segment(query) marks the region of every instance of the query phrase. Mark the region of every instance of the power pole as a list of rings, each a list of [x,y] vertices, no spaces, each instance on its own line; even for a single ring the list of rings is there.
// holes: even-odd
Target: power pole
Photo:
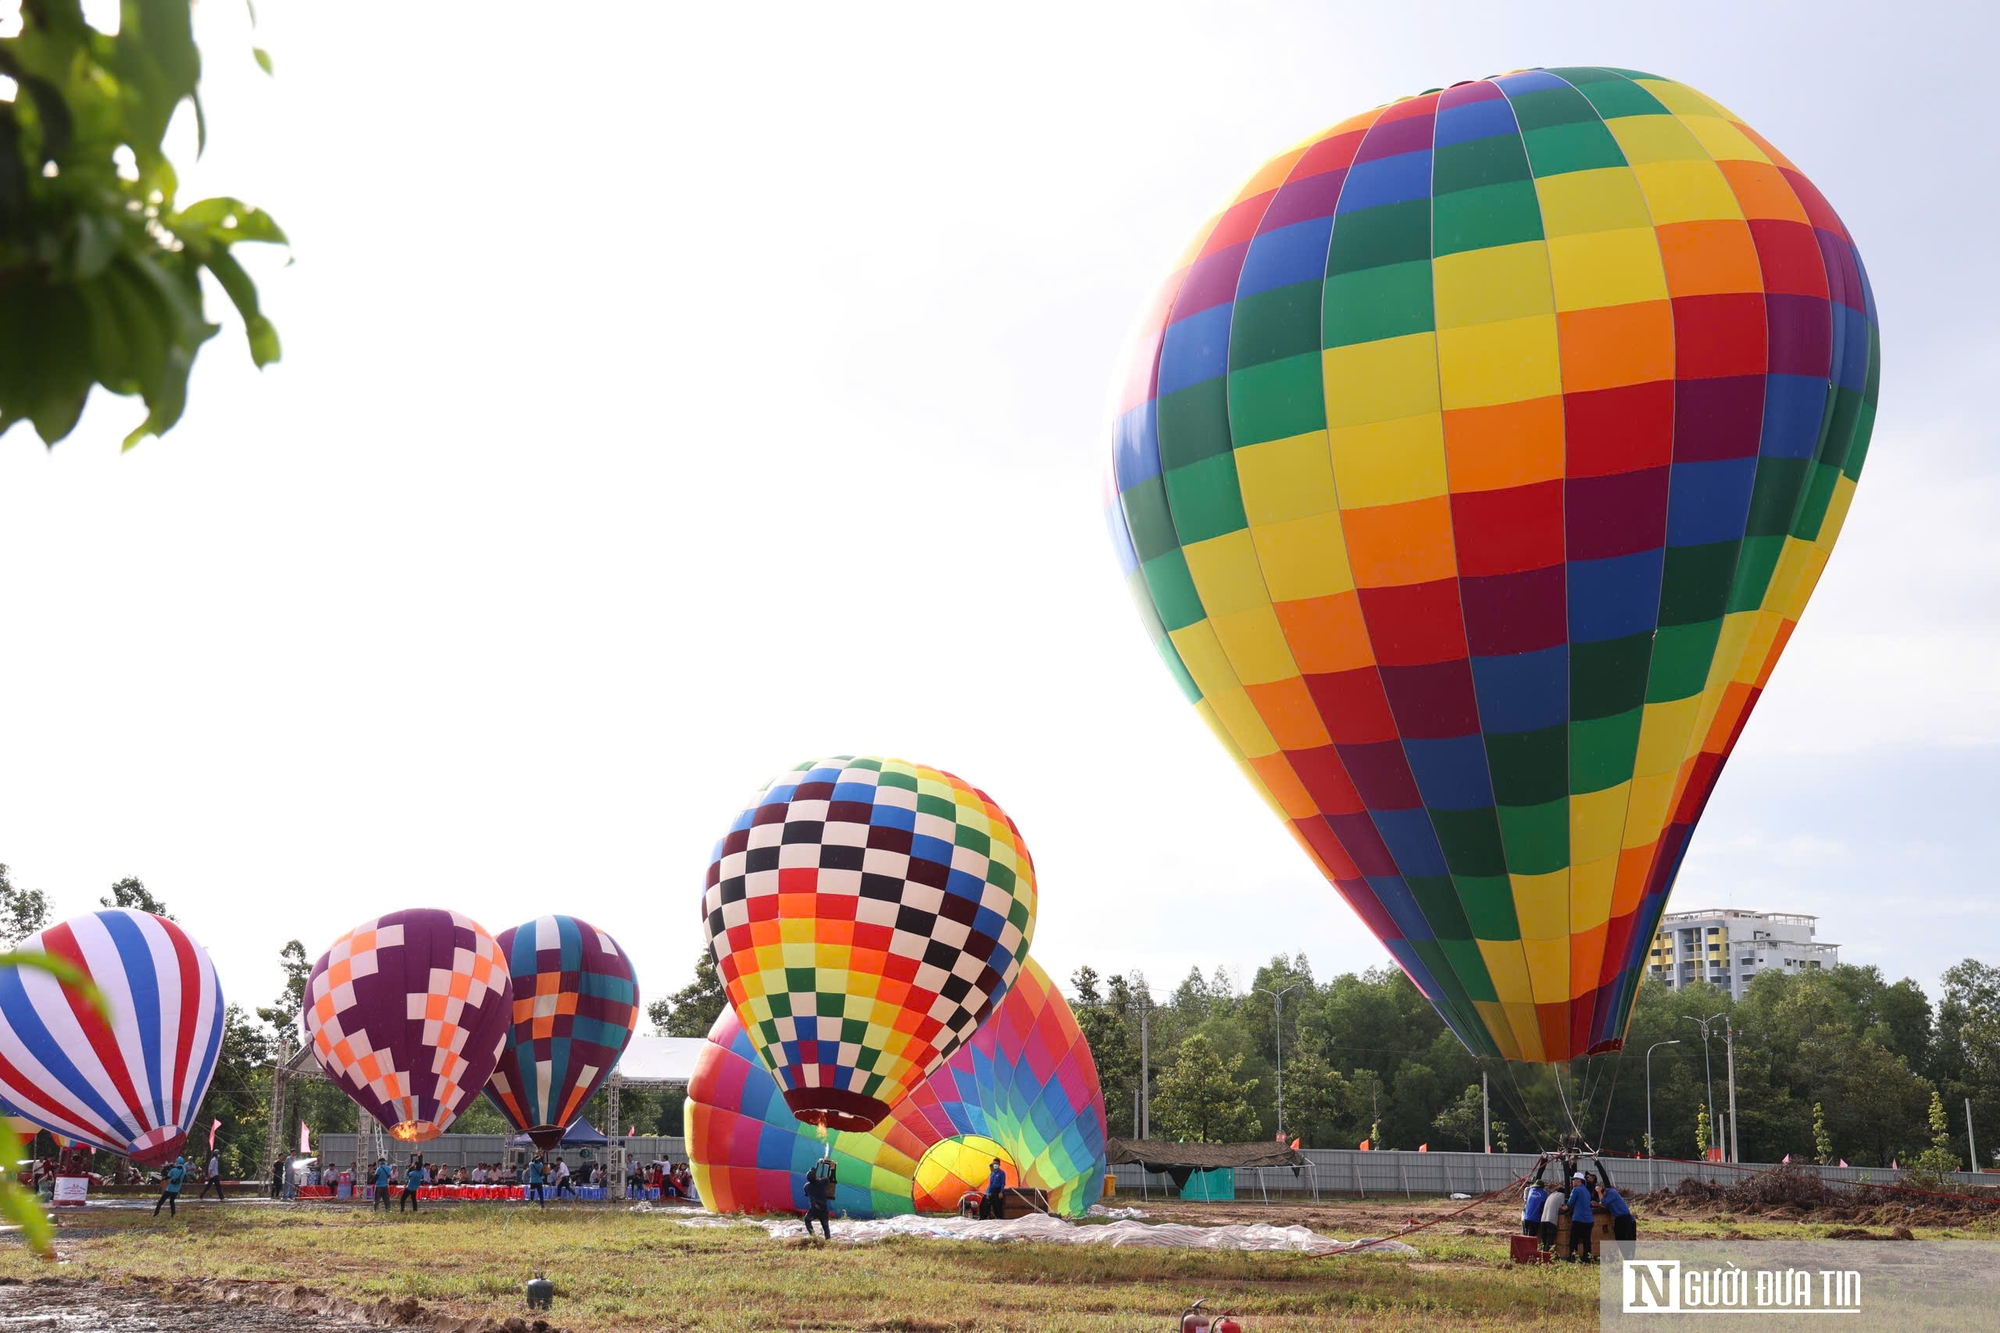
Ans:
[[[1489,1154],[1492,1152],[1490,1102],[1487,1071],[1482,1069],[1481,1078],[1482,1108],[1482,1126],[1484,1138],[1484,1151]]]
[[[275,1163],[285,1155],[284,1122],[284,1109],[288,1065],[292,1054],[290,1032],[282,1029],[278,1035],[272,1083],[268,1126],[266,1163]]]
[[[1733,1056],[1733,1020],[1725,1019],[1729,1122],[1729,1160],[1733,1163],[1740,1163],[1737,1129],[1738,1123]]]
[[[1964,1101],[1968,1140],[1968,1148],[1972,1173],[1980,1173],[1981,1169],[1979,1165],[1974,1137],[1972,1111],[1969,1096]]]
[[[627,1150],[626,1138],[622,1131],[621,1107],[622,1075],[615,1068],[606,1081],[606,1107],[610,1121],[609,1131],[616,1144],[610,1154],[608,1188],[607,1193],[610,1198],[624,1198]]]
[[[1149,994],[1141,993],[1141,1078],[1140,1139],[1145,1140],[1150,1138],[1150,1078],[1148,1025],[1150,1005]]]

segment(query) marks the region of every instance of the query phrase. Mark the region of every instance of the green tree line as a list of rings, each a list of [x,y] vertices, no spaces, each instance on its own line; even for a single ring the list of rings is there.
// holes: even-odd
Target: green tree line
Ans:
[[[1146,1011],[1153,1137],[1216,1141],[1269,1138],[1277,1131],[1277,992],[1283,997],[1284,1128],[1308,1146],[1476,1150],[1483,1145],[1480,1074],[1488,1075],[1494,1148],[1537,1149],[1574,1130],[1605,1151],[1643,1152],[1646,1138],[1646,1050],[1661,1042],[1652,1061],[1652,1114],[1659,1155],[1697,1158],[1705,1145],[1712,1067],[1716,1146],[1725,1146],[1728,1120],[1724,1023],[1712,1022],[1706,1052],[1697,1020],[1722,1015],[1735,1029],[1737,1134],[1744,1161],[1845,1160],[1857,1165],[1909,1163],[1944,1139],[1962,1167],[1968,1161],[1964,1103],[1969,1097],[1981,1154],[1991,1166],[2000,1147],[2000,969],[1968,958],[1945,973],[1936,1002],[1911,978],[1891,983],[1872,965],[1757,976],[1739,1002],[1707,983],[1674,990],[1649,977],[1639,992],[1623,1052],[1551,1067],[1479,1059],[1467,1053],[1401,971],[1385,968],[1317,981],[1305,956],[1278,956],[1242,987],[1225,971],[1191,972],[1162,997],[1136,972],[1106,977],[1086,965],[1071,977],[1071,1003],[1096,1058],[1113,1136],[1134,1134],[1142,1010]]]

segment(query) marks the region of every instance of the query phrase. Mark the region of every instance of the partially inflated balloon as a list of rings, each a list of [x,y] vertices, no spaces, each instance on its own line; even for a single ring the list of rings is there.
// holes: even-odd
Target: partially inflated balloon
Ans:
[[[809,1123],[846,1129],[867,1129],[965,1040],[1014,982],[1032,934],[1037,896],[1032,862],[1012,820],[983,793],[947,773],[894,759],[840,757],[806,763],[770,783],[716,846],[704,901],[706,933],[729,998],[796,1116]]]
[[[204,950],[172,920],[128,909],[106,909],[61,923],[26,940],[19,948],[62,958],[89,977],[108,1008],[109,1019],[53,974],[32,968],[0,968],[0,1091],[10,1112],[58,1135],[123,1155],[146,1167],[170,1162],[180,1150],[214,1072],[227,1011],[214,967]]]
[[[513,982],[512,1024],[486,1092],[512,1124],[545,1150],[556,1148],[570,1123],[609,1074],[637,1026],[639,996],[632,962],[609,935],[576,918],[553,914],[502,932],[496,940]]]
[[[401,1141],[425,1141],[440,1135],[487,1082],[496,1065],[511,1017],[512,990],[508,970],[496,941],[472,920],[451,911],[419,909],[394,912],[363,924],[339,938],[308,975],[302,1018],[315,1057],[339,1088]]]
[[[1880,357],[1874,303],[1852,239],[1820,193],[1791,162],[1734,115],[1686,86],[1635,71],[1568,67],[1468,82],[1358,115],[1274,158],[1197,235],[1141,325],[1118,404],[1110,518],[1125,573],[1171,672],[1260,792],[1470,1049],[1547,1062],[1620,1047],[1641,967],[1694,824],[1820,573],[1848,508],[1874,420]]]
[[[720,1014],[696,1067],[685,1107],[688,1152],[700,1198],[717,1213],[802,1211],[804,1175],[823,1151],[831,1151],[838,1169],[837,1210],[858,1217],[952,1210],[966,1188],[982,1188],[993,1156],[1000,1155],[1009,1181],[1047,1192],[1052,1213],[1078,1216],[1101,1197],[1105,1162],[1105,1109],[1092,1054],[1064,998],[1033,960],[977,1033],[871,1130],[820,1135],[794,1118],[733,1011]]]

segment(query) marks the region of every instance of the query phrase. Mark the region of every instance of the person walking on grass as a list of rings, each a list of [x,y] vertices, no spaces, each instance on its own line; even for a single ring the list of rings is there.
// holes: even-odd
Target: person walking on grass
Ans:
[[[538,1153],[529,1165],[527,1179],[527,1197],[534,1199],[542,1209],[546,1207],[544,1188],[546,1169],[542,1156]]]
[[[837,1185],[837,1168],[832,1160],[829,1148],[823,1149],[822,1157],[808,1171],[805,1182],[807,1208],[805,1223],[807,1237],[811,1238],[814,1221],[818,1221],[825,1239],[830,1243],[830,1207]]]
[[[212,1148],[207,1161],[204,1183],[198,1198],[205,1201],[210,1188],[214,1189],[218,1203],[224,1201],[219,1154]]]
[[[418,1201],[419,1191],[427,1181],[427,1168],[421,1157],[414,1157],[407,1169],[405,1179],[405,1189],[398,1209],[399,1213],[405,1209],[413,1213],[418,1211]]]
[[[391,1184],[394,1172],[388,1160],[386,1156],[378,1158],[373,1174],[373,1208],[388,1212],[390,1205]]]
[[[170,1217],[177,1216],[177,1199],[187,1174],[187,1159],[183,1156],[177,1158],[165,1174],[164,1189],[152,1213],[156,1217],[162,1204],[167,1205]]]
[[[555,1192],[558,1202],[565,1192],[571,1197],[581,1199],[574,1186],[570,1170],[565,1159],[558,1153],[554,1164],[553,1175]]]

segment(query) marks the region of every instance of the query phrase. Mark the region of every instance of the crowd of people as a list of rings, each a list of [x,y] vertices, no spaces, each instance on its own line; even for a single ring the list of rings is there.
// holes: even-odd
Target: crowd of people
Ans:
[[[1523,1193],[1522,1234],[1538,1237],[1540,1249],[1545,1256],[1595,1263],[1603,1241],[1628,1242],[1636,1239],[1636,1221],[1627,1202],[1617,1190],[1601,1157],[1592,1171],[1580,1170],[1581,1162],[1573,1157],[1545,1154],[1537,1162],[1535,1173]],[[1558,1167],[1555,1182],[1547,1181],[1549,1166]]]

